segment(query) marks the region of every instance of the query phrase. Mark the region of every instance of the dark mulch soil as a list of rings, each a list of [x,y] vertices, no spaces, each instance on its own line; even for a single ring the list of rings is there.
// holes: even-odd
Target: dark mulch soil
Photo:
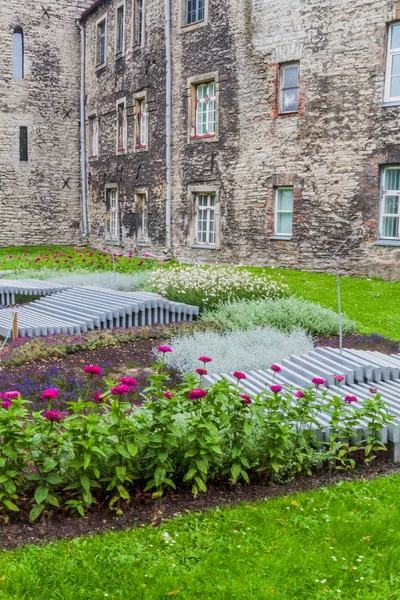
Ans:
[[[387,354],[400,353],[400,344],[377,334],[367,335],[353,334],[343,336],[343,348],[348,348],[364,350],[377,351]],[[316,346],[323,346],[335,348],[339,348],[339,336],[318,336],[313,339]]]
[[[281,485],[276,484],[235,486],[228,484],[209,488],[207,493],[195,498],[189,491],[169,492],[163,499],[153,500],[150,494],[139,493],[123,516],[117,517],[104,505],[95,512],[88,513],[86,517],[54,515],[35,523],[21,520],[4,525],[0,531],[0,547],[7,549],[28,544],[41,544],[51,539],[69,538],[114,530],[121,530],[150,524],[154,527],[158,527],[162,521],[187,512],[196,512],[244,501],[250,502],[310,490],[315,490],[324,486],[328,486],[343,480],[349,481],[370,479],[379,476],[397,474],[400,470],[400,466],[389,462],[380,461],[371,464],[365,468],[353,471],[328,473],[321,472],[311,476],[299,476],[291,484]]]

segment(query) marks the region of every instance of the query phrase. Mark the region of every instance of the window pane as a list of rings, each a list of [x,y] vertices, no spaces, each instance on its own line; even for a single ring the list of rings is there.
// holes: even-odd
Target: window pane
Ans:
[[[289,213],[281,212],[277,214],[277,232],[275,233],[284,234],[292,234],[292,213]]]
[[[210,200],[210,206],[215,206],[215,194],[213,194],[209,196]]]
[[[390,97],[392,98],[399,97],[400,95],[400,76],[395,76],[391,78],[390,89]]]
[[[399,191],[400,189],[400,169],[386,169],[385,171],[384,184],[384,189],[387,190],[394,190]]]
[[[400,54],[394,54],[392,57],[392,72],[391,70],[392,76],[396,75],[400,75]]]
[[[286,112],[294,111],[298,111],[298,89],[293,89],[289,90],[282,90],[282,110]]]
[[[278,210],[289,211],[293,211],[293,189],[279,189],[278,192],[278,207],[277,205]]]
[[[387,237],[394,238],[399,237],[399,217],[383,217],[383,229],[382,233],[383,237]]]
[[[383,210],[384,214],[391,214],[398,215],[399,213],[399,196],[386,196],[384,200],[384,206]]]
[[[391,49],[400,48],[400,25],[395,25],[391,27]]]
[[[297,87],[298,85],[298,77],[299,67],[296,65],[292,66],[283,68],[283,88]]]
[[[15,32],[13,35],[13,78],[23,78],[24,74],[23,73],[23,36],[22,32]]]

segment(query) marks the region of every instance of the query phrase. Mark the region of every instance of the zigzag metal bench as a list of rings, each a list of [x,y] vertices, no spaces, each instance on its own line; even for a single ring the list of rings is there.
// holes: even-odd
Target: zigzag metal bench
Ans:
[[[15,294],[32,295],[37,295],[44,296],[59,293],[69,288],[70,286],[60,284],[51,282],[32,279],[18,280],[12,280],[0,279],[0,305],[11,305],[15,304]]]

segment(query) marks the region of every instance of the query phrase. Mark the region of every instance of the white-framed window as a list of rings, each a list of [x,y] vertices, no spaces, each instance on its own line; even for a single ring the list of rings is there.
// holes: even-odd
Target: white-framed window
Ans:
[[[144,0],[134,0],[133,13],[133,44],[135,45],[142,46],[144,42],[144,26],[145,28],[144,11],[145,7],[144,4]]]
[[[185,12],[185,25],[191,25],[203,21],[205,17],[205,0],[185,0],[186,9]]]
[[[23,32],[22,28],[15,28],[13,35],[13,78],[20,79],[24,78],[24,39]]]
[[[280,113],[289,113],[298,112],[299,106],[299,83],[300,67],[299,63],[291,63],[289,64],[281,65],[280,70],[279,110]]]
[[[117,154],[121,154],[126,153],[127,139],[127,131],[126,108],[126,98],[118,100],[116,104],[117,118]]]
[[[293,218],[293,211],[294,191],[293,187],[278,187],[275,192],[275,204],[274,233],[278,235],[288,236],[292,236]]]
[[[116,12],[116,48],[115,52],[117,57],[124,55],[125,41],[125,3],[123,2],[117,5]]]
[[[148,244],[149,239],[148,226],[148,202],[147,191],[143,190],[138,190],[135,194],[136,211],[138,216],[137,225],[137,245],[144,245]]]
[[[98,119],[96,115],[92,115],[88,117],[89,133],[89,148],[88,146],[89,159],[94,159],[98,157]]]
[[[214,80],[209,82],[196,84],[195,130],[194,137],[201,137],[214,136],[216,132],[216,84]]]
[[[106,187],[106,237],[114,241],[119,241],[119,227],[118,204],[118,187]]]
[[[135,146],[138,150],[142,149],[146,149],[148,144],[148,113],[147,100],[145,96],[141,97],[136,97],[135,100]]]
[[[380,238],[398,240],[400,239],[400,166],[389,166],[384,168],[382,175],[382,188],[380,212]]]
[[[216,242],[216,193],[195,193],[196,213],[196,220],[195,243],[198,244],[208,246],[215,246]]]
[[[396,101],[400,102],[400,22],[390,24],[388,32],[388,40],[387,61],[385,87],[385,101],[388,102]]]
[[[105,65],[107,61],[107,17],[102,17],[96,24],[96,67],[101,67]]]

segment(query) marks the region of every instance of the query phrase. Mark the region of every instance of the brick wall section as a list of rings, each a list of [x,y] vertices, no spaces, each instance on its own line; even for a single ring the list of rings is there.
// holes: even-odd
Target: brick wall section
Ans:
[[[24,2],[20,0],[6,0],[0,9],[0,245],[66,243],[80,241],[81,206],[79,124],[80,47],[79,34],[74,18],[91,3],[87,0],[54,0],[50,3],[44,3],[39,0]],[[12,79],[13,34],[15,27],[22,27],[24,32],[25,56],[25,79]],[[19,162],[19,126],[27,126],[29,162]],[[68,180],[69,186],[64,186],[63,179]],[[42,5],[47,9],[48,17],[43,10]],[[69,117],[64,113],[69,110]]]

